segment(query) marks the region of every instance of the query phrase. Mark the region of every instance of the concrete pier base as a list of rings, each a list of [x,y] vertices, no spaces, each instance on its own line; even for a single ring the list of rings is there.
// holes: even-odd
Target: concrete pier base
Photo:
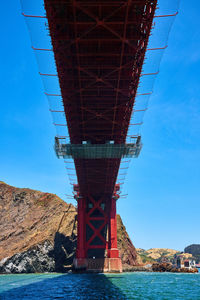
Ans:
[[[83,271],[85,270],[86,272],[88,264],[88,263],[86,258],[75,258],[73,262],[74,269],[78,271]]]
[[[114,258],[94,259],[91,258],[87,259],[74,259],[74,267],[76,271],[83,271],[97,273],[101,272],[102,273],[121,273],[122,271],[122,265],[121,258]]]

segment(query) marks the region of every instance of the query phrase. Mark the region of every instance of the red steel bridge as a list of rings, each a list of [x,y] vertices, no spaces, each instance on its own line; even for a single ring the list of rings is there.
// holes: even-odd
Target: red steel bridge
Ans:
[[[56,136],[55,141],[55,148],[57,156],[65,159],[72,158],[74,161],[78,184],[73,184],[74,194],[78,204],[78,233],[76,257],[74,264],[75,268],[80,269],[111,271],[121,271],[122,267],[117,244],[116,201],[119,197],[120,183],[116,184],[121,160],[124,158],[137,157],[142,147],[140,134],[132,135],[132,142],[127,143],[128,130],[130,126],[131,115],[139,111],[143,112],[145,108],[139,110],[135,109],[136,96],[141,76],[151,76],[157,73],[142,73],[143,65],[157,5],[157,0],[44,0],[47,21],[54,55],[61,93],[64,113],[66,118],[69,135],[69,143],[65,142],[62,137]],[[44,76],[55,76],[52,74],[40,74]],[[41,51],[48,51],[48,49],[34,49]],[[24,15],[28,17],[41,17],[39,16]],[[55,93],[48,96],[57,97]]]

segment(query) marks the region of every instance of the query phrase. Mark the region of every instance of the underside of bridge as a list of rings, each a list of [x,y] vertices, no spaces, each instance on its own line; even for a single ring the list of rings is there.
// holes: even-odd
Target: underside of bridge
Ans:
[[[126,144],[127,133],[134,104],[154,15],[157,1],[152,0],[44,0],[52,44],[54,53],[70,140],[70,144],[62,144],[59,138],[56,138],[55,148],[58,156],[66,158],[73,157],[78,181],[78,185],[74,185],[74,190],[78,204],[78,237],[75,268],[100,271],[121,271],[122,267],[117,244],[116,201],[119,197],[120,184],[116,184],[121,159],[125,157],[137,156],[141,148],[140,136],[135,136],[135,142],[131,144]]]

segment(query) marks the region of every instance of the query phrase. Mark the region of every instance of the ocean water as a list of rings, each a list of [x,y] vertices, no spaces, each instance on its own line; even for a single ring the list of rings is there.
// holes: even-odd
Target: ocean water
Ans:
[[[184,274],[162,273],[153,273],[133,272],[135,273],[111,274],[54,274],[38,274],[0,275],[0,299],[43,299],[117,299],[166,299],[164,300],[173,299],[191,299],[195,300],[200,299],[200,273],[196,274]]]

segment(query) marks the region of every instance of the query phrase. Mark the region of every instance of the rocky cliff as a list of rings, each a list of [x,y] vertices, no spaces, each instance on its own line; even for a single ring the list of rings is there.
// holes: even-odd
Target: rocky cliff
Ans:
[[[54,194],[45,193],[25,188],[15,188],[0,181],[0,273],[44,272],[65,271],[71,268],[76,248],[77,224],[77,215],[76,208],[71,204],[67,204]],[[119,215],[118,217],[118,245],[122,259],[123,267],[127,269],[133,266],[140,264],[135,247],[132,244]]]

